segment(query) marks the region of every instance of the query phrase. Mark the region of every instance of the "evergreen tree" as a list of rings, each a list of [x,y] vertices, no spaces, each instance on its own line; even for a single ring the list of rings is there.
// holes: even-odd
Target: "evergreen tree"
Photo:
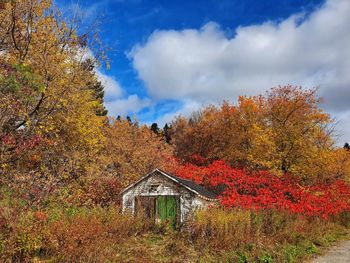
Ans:
[[[170,135],[171,127],[169,127],[167,123],[166,123],[163,129],[164,137],[166,142],[169,143],[170,143],[171,139],[171,133]]]
[[[91,78],[91,79],[92,80],[87,83],[88,84],[87,88],[93,91],[93,98],[99,102],[99,105],[97,106],[96,113],[97,116],[106,116],[108,112],[104,106],[104,87],[100,81],[95,78]],[[92,77],[93,76],[97,73],[94,72],[95,66],[95,65],[92,59],[87,59],[81,63],[84,70],[88,70]]]
[[[127,116],[126,119],[129,123],[131,126],[133,123],[130,116]]]
[[[152,123],[151,128],[150,126],[151,131],[155,133],[157,135],[159,135],[159,128],[157,123]]]

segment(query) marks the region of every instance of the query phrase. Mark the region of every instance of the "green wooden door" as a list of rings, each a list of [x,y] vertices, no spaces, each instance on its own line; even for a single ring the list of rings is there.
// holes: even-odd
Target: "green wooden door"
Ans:
[[[164,222],[164,221],[168,221],[170,225],[174,228],[176,227],[177,217],[177,201],[175,196],[159,196],[157,199],[157,215],[160,220]]]

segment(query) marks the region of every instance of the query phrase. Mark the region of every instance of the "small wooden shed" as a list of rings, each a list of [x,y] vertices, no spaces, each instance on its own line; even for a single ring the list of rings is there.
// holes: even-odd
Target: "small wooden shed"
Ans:
[[[123,212],[128,213],[137,214],[142,213],[148,217],[155,220],[156,222],[166,220],[175,226],[183,223],[191,217],[196,209],[204,209],[216,203],[216,195],[202,186],[197,184],[192,181],[183,179],[165,172],[159,169],[156,169],[142,177],[137,181],[130,185],[121,192]]]

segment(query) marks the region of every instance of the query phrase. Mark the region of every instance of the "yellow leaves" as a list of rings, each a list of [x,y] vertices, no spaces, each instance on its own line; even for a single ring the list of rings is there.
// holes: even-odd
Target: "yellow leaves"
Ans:
[[[4,170],[5,170],[10,166],[6,163],[2,163],[1,165],[0,163],[0,167]]]
[[[53,174],[70,176],[73,172],[80,175],[87,164],[91,161],[91,157],[97,154],[104,145],[105,139],[102,130],[105,121],[104,117],[96,116],[96,109],[99,103],[88,88],[89,84],[96,82],[96,75],[82,67],[77,55],[80,47],[77,40],[77,36],[61,19],[60,15],[51,10],[51,1],[43,0],[37,0],[31,1],[19,0],[8,6],[0,12],[0,38],[5,39],[9,46],[4,46],[6,57],[0,56],[1,62],[11,65],[19,65],[30,68],[33,74],[27,76],[31,77],[38,76],[38,80],[44,84],[43,89],[39,89],[36,94],[31,94],[35,103],[30,104],[22,101],[18,98],[18,104],[26,106],[21,112],[16,114],[11,108],[11,103],[5,106],[20,120],[25,120],[24,131],[28,133],[28,137],[34,136],[40,136],[42,142],[26,156],[21,157],[21,166],[26,167],[33,160],[41,161],[40,165],[41,169],[50,169]],[[14,26],[15,35],[13,39],[5,33]]]

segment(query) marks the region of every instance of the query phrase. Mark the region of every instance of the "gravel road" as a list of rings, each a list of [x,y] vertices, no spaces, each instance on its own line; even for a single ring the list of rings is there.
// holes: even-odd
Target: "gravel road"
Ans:
[[[317,258],[310,263],[350,263],[350,239],[349,241],[345,241],[340,243],[334,247],[330,249],[331,250],[324,255]]]

